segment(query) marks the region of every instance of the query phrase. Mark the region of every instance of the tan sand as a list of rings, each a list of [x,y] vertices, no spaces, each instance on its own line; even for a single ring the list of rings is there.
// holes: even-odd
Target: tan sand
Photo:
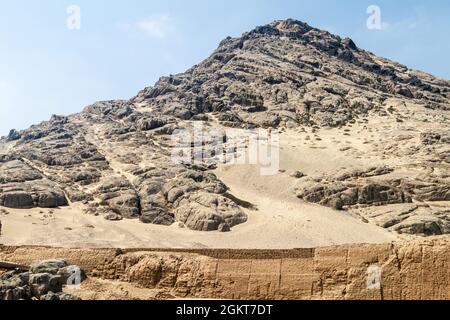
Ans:
[[[317,170],[330,172],[345,167],[358,167],[365,162],[351,157],[346,157],[344,153],[336,151],[340,146],[333,143],[334,133],[330,131],[321,133],[322,139],[316,148],[311,148],[310,144],[298,139],[299,135],[294,132],[289,132],[282,135],[281,144],[281,172],[274,176],[261,176],[258,166],[241,165],[220,167],[215,173],[230,187],[233,195],[254,205],[258,210],[244,209],[250,218],[247,223],[234,227],[230,233],[211,232],[206,233],[184,229],[175,224],[171,227],[143,224],[136,220],[126,220],[118,222],[109,222],[100,217],[83,214],[81,205],[73,204],[69,207],[51,210],[47,209],[14,210],[5,208],[10,214],[1,216],[3,230],[0,242],[6,245],[43,245],[67,247],[117,247],[128,248],[132,247],[151,248],[221,248],[282,249],[312,247],[353,243],[381,243],[399,240],[401,236],[371,224],[364,223],[360,218],[324,207],[306,203],[296,198],[293,191],[297,180],[289,175],[299,169],[308,174],[312,174]]]

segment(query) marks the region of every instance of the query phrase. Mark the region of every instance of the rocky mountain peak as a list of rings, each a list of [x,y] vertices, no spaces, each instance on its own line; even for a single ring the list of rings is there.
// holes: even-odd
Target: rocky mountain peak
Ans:
[[[306,23],[304,22],[292,19],[287,19],[285,20],[277,20],[269,24],[271,26],[283,32],[301,32],[305,33],[313,28]]]
[[[258,34],[272,36],[288,36],[297,37],[310,31],[314,29],[307,24],[303,22],[296,20],[290,19],[285,20],[277,20],[269,24],[262,26],[257,27],[253,30],[249,32],[244,34],[244,36]]]
[[[213,166],[192,166],[172,163],[170,156],[171,135],[175,130],[189,128],[194,121],[220,128],[291,130],[295,136],[294,141],[283,149],[298,151],[291,146],[302,141],[301,152],[290,154],[289,159],[303,159],[300,165],[314,167],[316,159],[324,156],[328,161],[314,171],[315,177],[297,189],[296,195],[303,200],[342,210],[363,206],[369,206],[367,216],[383,215],[392,220],[377,223],[390,228],[404,222],[402,218],[411,216],[411,224],[401,226],[403,232],[429,234],[450,233],[449,213],[440,209],[410,206],[413,201],[450,201],[449,160],[449,140],[450,82],[423,73],[357,48],[353,41],[311,27],[304,23],[289,19],[259,27],[236,38],[226,38],[209,57],[184,73],[163,77],[154,85],[144,89],[129,100],[101,101],[86,107],[81,113],[67,117],[55,116],[50,120],[22,131],[12,131],[0,144],[0,206],[22,208],[63,206],[72,203],[82,203],[85,213],[104,216],[107,220],[138,219],[145,223],[170,225],[176,222],[195,230],[226,230],[248,220],[241,201],[229,193],[229,188],[212,172]],[[406,204],[410,205],[401,219],[386,212],[376,213],[371,206]],[[354,164],[349,173],[342,174],[348,162]]]
[[[150,109],[180,118],[189,119],[202,113],[221,112],[222,123],[233,126],[256,127],[269,127],[305,125],[340,126],[353,119],[357,114],[376,110],[389,97],[394,96],[422,101],[426,108],[448,109],[449,81],[441,81],[428,75],[411,70],[404,66],[359,49],[351,39],[340,37],[312,27],[303,22],[288,19],[261,26],[236,38],[226,38],[211,56],[185,73],[163,78],[153,87],[144,89],[133,101],[145,105]]]
[[[312,27],[306,23],[292,19],[287,19],[285,20],[277,20],[267,25],[257,27],[250,32],[244,33],[242,37],[244,41],[250,38],[260,36],[286,38],[293,40],[300,40],[313,43],[316,41],[328,41],[332,45],[342,44],[343,46],[354,50],[358,49],[353,40],[349,38],[341,39],[341,37],[332,34],[327,31],[322,30]]]
[[[326,31],[314,28],[306,23],[292,19],[288,19],[284,20],[277,20],[269,24],[263,26],[259,26],[252,30],[244,33],[241,37],[235,38],[227,37],[219,46],[218,51],[228,51],[231,49],[243,49],[243,44],[247,41],[253,39],[258,39],[264,42],[264,38],[269,38],[273,41],[275,37],[281,40],[286,39],[301,41],[305,43],[310,42],[313,44],[317,41],[329,42],[331,46],[335,46],[341,44],[346,47],[356,51],[358,49],[355,44],[351,39],[347,38],[343,40],[338,36],[332,34]]]

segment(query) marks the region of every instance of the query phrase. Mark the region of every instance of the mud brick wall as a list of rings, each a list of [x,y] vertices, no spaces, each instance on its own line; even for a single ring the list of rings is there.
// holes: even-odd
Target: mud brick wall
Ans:
[[[375,245],[350,245],[311,249],[279,250],[185,250],[139,249],[131,250],[109,249],[73,249],[30,247],[0,247],[0,260],[28,264],[35,260],[55,258],[63,258],[82,267],[91,277],[128,282],[140,287],[164,289],[177,297],[228,299],[450,299],[450,240],[447,236],[409,242]],[[367,288],[368,268],[373,265],[379,266],[381,273],[381,286],[378,290]]]

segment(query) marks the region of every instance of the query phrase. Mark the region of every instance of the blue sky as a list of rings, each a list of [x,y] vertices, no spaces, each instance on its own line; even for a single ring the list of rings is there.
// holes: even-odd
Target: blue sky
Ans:
[[[450,1],[444,0],[427,1],[411,0],[386,1],[382,0],[316,0],[312,1],[292,0],[229,0],[225,1],[203,0],[146,0],[39,0],[0,0],[0,135],[7,134],[10,128],[22,129],[49,118],[51,114],[68,114],[80,111],[85,106],[97,100],[124,98],[131,98],[141,89],[154,83],[160,76],[182,72],[208,56],[224,37],[237,36],[244,32],[277,19],[294,18],[339,35],[351,37],[360,47],[415,68],[450,80]],[[375,4],[381,8],[382,30],[369,30],[366,25],[368,6]],[[66,22],[69,16],[66,11],[69,5],[77,5],[81,10],[81,30],[68,30]]]

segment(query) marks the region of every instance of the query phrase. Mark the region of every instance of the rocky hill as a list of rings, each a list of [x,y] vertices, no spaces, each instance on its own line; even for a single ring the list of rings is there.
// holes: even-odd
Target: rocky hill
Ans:
[[[239,129],[268,128],[281,131],[281,137],[304,144],[299,153],[292,147],[290,157],[316,163],[317,151],[328,149],[326,166],[318,166],[308,172],[300,165],[287,173],[282,170],[280,174],[292,174],[295,187],[292,191],[298,200],[346,211],[356,218],[396,232],[429,236],[450,233],[450,82],[379,57],[358,47],[351,39],[344,39],[295,20],[286,20],[259,27],[237,38],[226,38],[209,58],[184,73],[161,78],[153,87],[147,87],[130,100],[96,102],[77,114],[67,116],[53,116],[50,120],[21,131],[14,130],[0,141],[0,206],[17,209],[46,208],[80,205],[86,214],[101,216],[108,220],[139,219],[144,223],[171,225],[176,223],[198,231],[227,230],[248,220],[248,200],[232,192],[216,173],[216,166],[175,164],[171,160],[171,135],[176,129],[189,128],[194,122],[221,129],[232,128]],[[336,161],[340,157],[347,159],[348,166]]]

